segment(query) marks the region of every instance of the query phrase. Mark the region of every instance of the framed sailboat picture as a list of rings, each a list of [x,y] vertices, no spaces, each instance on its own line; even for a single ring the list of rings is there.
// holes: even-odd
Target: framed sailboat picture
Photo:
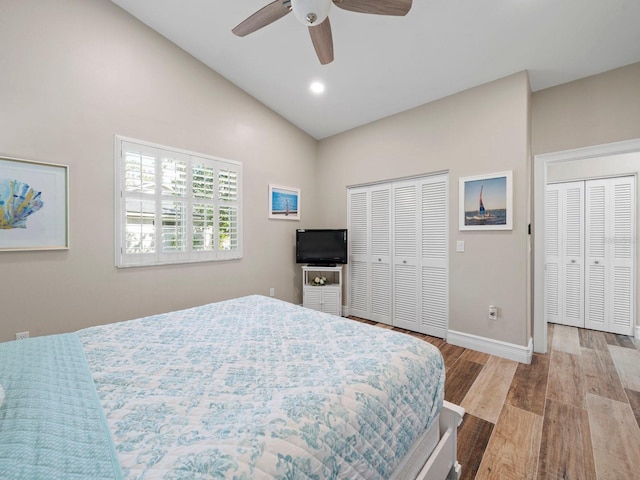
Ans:
[[[459,230],[512,230],[512,170],[493,174],[460,178],[459,195]]]

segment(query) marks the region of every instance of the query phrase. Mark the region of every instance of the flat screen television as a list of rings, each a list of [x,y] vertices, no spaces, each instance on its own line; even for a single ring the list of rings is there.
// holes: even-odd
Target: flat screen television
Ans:
[[[338,264],[346,264],[348,260],[347,247],[347,229],[298,229],[296,232],[296,262],[320,266],[332,266]]]

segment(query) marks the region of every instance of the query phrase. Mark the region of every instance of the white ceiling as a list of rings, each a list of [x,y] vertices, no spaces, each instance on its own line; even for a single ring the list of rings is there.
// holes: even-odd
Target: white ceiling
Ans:
[[[404,17],[377,16],[351,12],[332,6],[329,15],[333,33],[335,61],[322,67],[317,59],[307,29],[291,14],[244,38],[234,36],[230,29],[273,0],[111,0],[316,139],[320,139],[520,71],[528,70],[533,92],[542,89],[640,61],[640,0],[414,0],[411,11]],[[314,79],[326,83],[326,91],[320,97],[310,93],[309,85]]]

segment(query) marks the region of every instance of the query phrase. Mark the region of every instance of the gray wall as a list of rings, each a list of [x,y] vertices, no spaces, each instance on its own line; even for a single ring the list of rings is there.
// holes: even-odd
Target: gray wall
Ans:
[[[543,154],[640,138],[640,62],[604,73],[534,93],[532,100],[532,150],[534,154]],[[612,157],[579,160],[560,163],[549,166],[547,173],[550,182],[630,174],[637,175],[640,170],[640,154],[625,154]],[[640,269],[636,270],[636,304],[640,299]],[[640,218],[636,218],[638,237],[640,239]],[[640,198],[637,198],[637,212],[640,212]],[[640,258],[638,250],[635,258]],[[636,324],[640,325],[637,317]]]
[[[70,165],[70,250],[54,252],[0,252],[0,341],[13,339],[16,332],[28,330],[32,336],[74,330],[91,325],[151,314],[253,293],[267,294],[272,286],[278,298],[299,302],[300,293],[298,268],[294,263],[294,228],[313,223],[317,212],[314,177],[317,142],[107,0],[36,0],[2,1],[0,10],[0,155]],[[244,258],[240,261],[117,270],[114,266],[114,134],[126,136],[244,162]],[[268,183],[302,188],[302,222],[268,220]]]
[[[561,151],[583,147],[640,138],[640,62],[631,65],[534,93],[532,99],[532,126],[531,135],[532,151],[534,155]]]
[[[529,207],[529,114],[530,90],[526,71],[320,141],[318,193],[323,196],[322,218],[325,223],[346,224],[346,186],[448,170],[450,175],[449,212],[450,230],[450,329],[525,346],[531,335],[528,302],[528,276],[527,272]],[[458,184],[461,177],[505,171],[513,170],[513,231],[458,231]],[[500,318],[496,321],[488,320],[488,307],[492,303],[500,308]],[[465,253],[455,253],[456,240],[465,240]]]
[[[0,341],[12,339],[17,331],[29,330],[33,336],[53,333],[190,306],[251,293],[266,293],[274,286],[278,298],[300,303],[300,272],[293,259],[293,230],[298,227],[346,226],[346,186],[445,170],[450,171],[450,329],[522,345],[531,337],[527,226],[530,217],[531,155],[640,137],[640,63],[530,95],[527,73],[520,73],[318,142],[311,138],[106,0],[21,0],[0,3],[0,155],[70,165],[70,251],[0,253]],[[117,134],[240,161],[244,167],[244,257],[241,261],[119,270],[114,268],[114,174],[113,137]],[[514,230],[510,232],[458,232],[458,178],[505,170],[514,171]],[[302,222],[267,220],[267,185],[272,183],[302,188]],[[489,303],[501,307],[501,319],[494,323],[486,319]],[[466,253],[455,253],[455,241],[466,241]]]

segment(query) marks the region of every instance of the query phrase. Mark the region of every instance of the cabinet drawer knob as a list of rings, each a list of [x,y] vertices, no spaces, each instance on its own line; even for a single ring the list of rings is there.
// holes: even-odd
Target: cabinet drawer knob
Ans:
[[[597,265],[600,263],[597,259],[594,263]]]

